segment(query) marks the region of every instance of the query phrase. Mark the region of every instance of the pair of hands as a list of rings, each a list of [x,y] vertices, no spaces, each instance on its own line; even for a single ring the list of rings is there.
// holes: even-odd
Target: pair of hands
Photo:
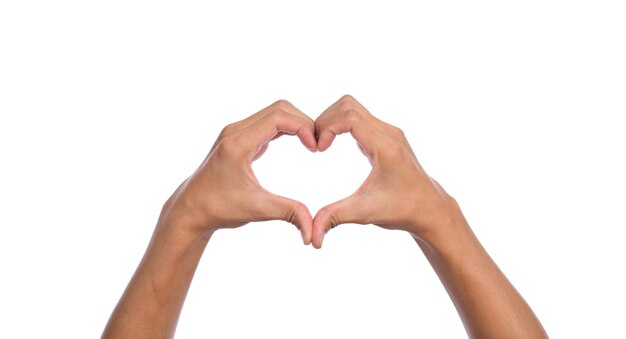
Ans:
[[[421,167],[402,131],[398,128],[378,119],[350,95],[345,95],[322,113],[315,121],[285,100],[280,100],[244,120],[229,125],[224,128],[206,158],[195,172],[179,186],[163,207],[159,222],[178,226],[196,234],[211,233],[218,229],[238,227],[252,221],[286,220],[300,229],[304,243],[320,248],[326,233],[332,228],[342,223],[375,224],[386,229],[401,229],[409,232],[417,239],[425,240],[452,225],[459,215],[457,203]],[[348,197],[320,209],[314,218],[303,203],[268,192],[260,185],[252,170],[251,163],[263,155],[271,141],[283,135],[296,135],[310,152],[328,150],[336,136],[347,132],[351,133],[360,149],[372,165],[372,171],[358,190]]]
[[[102,338],[172,338],[183,304],[199,261],[212,233],[217,229],[237,227],[249,222],[279,219],[294,223],[301,231],[304,242],[320,249],[326,231],[342,223],[375,224],[388,229],[401,229],[411,233],[442,282],[461,318],[469,336],[473,338],[547,338],[546,333],[531,309],[489,256],[471,230],[454,199],[426,174],[418,162],[401,130],[376,118],[351,96],[344,96],[328,108],[314,121],[286,101],[279,101],[245,119],[224,128],[208,155],[199,167],[174,193],[164,205],[157,226],[143,258],[105,328]],[[251,163],[265,153],[269,142],[285,134],[296,135],[310,151],[326,151],[337,135],[349,132],[355,138],[360,149],[368,158],[373,170],[355,194],[324,207],[313,218],[305,205],[297,201],[276,195],[262,188],[252,170]]]

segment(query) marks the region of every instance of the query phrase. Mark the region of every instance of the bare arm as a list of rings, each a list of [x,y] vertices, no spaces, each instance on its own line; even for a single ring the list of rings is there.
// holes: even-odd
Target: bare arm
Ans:
[[[375,224],[388,229],[401,229],[409,232],[419,245],[444,285],[460,316],[470,338],[546,338],[547,334],[531,309],[485,251],[471,230],[455,200],[445,192],[437,182],[428,176],[420,165],[402,131],[376,118],[351,96],[344,96],[324,112],[315,122],[318,139],[318,149],[323,152],[330,146],[335,136],[344,133],[350,132],[372,165],[372,171],[361,187],[351,196],[322,208],[314,218],[312,243],[316,248],[321,247],[324,236],[331,228],[343,223]]]
[[[452,225],[448,231],[432,236],[425,240],[418,237],[414,237],[444,286],[455,306],[468,333],[471,338],[546,338],[547,334],[529,306],[497,266],[482,246],[461,214],[460,209],[451,202],[453,209],[458,211],[459,215],[458,224]]]
[[[251,163],[263,154],[269,142],[283,134],[295,134],[310,151],[316,148],[313,121],[286,101],[279,101],[246,119],[228,126],[224,129],[202,164],[174,193],[164,205],[152,238],[143,258],[111,316],[101,338],[130,338],[173,338],[182,307],[199,260],[213,232],[218,229],[242,226],[250,221],[281,220],[289,221],[299,227],[305,244],[309,244],[311,240],[312,218],[307,208],[299,202],[275,195],[262,188],[252,172]]]

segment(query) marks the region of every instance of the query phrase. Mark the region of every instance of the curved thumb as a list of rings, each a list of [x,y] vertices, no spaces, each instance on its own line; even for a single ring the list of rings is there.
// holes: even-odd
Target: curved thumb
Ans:
[[[365,223],[364,218],[364,207],[359,204],[356,197],[353,195],[326,206],[319,210],[313,220],[312,239],[313,246],[318,249],[321,248],[325,234],[331,229],[341,224],[350,223]]]
[[[311,243],[312,233],[312,216],[308,209],[303,203],[271,193],[269,193],[265,204],[264,213],[267,220],[284,220],[296,226],[300,230],[304,244],[307,245]]]

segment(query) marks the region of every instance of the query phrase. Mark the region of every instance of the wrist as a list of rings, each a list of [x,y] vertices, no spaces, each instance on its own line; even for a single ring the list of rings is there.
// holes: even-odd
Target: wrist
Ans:
[[[171,219],[159,219],[155,228],[151,242],[151,244],[157,242],[163,247],[167,247],[169,251],[173,251],[179,253],[183,253],[192,248],[196,247],[198,243],[204,243],[206,244],[211,237],[215,230],[214,228],[200,227],[194,226],[193,224],[178,220],[175,221]]]
[[[429,226],[420,228],[416,227],[412,228],[420,230],[420,232],[410,232],[414,239],[419,243],[427,245],[437,251],[444,251],[448,248],[454,248],[459,246],[463,243],[467,241],[475,238],[472,231],[463,214],[458,204],[454,198],[448,196],[438,214],[432,218]]]
[[[483,258],[485,253],[484,249],[476,236],[462,214],[459,209],[459,214],[451,217],[448,223],[439,225],[435,228],[426,234],[418,236],[413,235],[414,239],[431,263],[436,262],[442,264],[451,265],[461,269],[467,266],[467,262],[476,262],[479,258]]]
[[[216,228],[212,223],[200,222],[201,218],[189,208],[182,208],[183,202],[178,199],[169,198],[163,206],[156,226],[154,232],[151,244],[158,242],[177,252],[184,251],[188,247],[193,247],[193,244],[200,242],[208,242]]]
[[[187,238],[199,238],[209,236],[219,228],[217,221],[206,212],[202,212],[198,209],[191,206],[174,195],[163,204],[157,225],[158,228],[166,228],[179,234]]]

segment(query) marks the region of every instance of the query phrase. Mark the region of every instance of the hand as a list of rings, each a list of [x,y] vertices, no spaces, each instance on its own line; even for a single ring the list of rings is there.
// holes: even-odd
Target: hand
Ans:
[[[332,105],[315,120],[315,127],[318,138],[318,151],[324,151],[330,147],[336,135],[348,132],[356,139],[359,148],[368,158],[372,166],[371,172],[359,189],[349,197],[324,207],[316,215],[313,222],[313,245],[317,248],[321,247],[325,233],[337,225],[346,223],[373,224],[389,229],[399,229],[407,231],[417,238],[427,238],[436,230],[450,226],[453,221],[462,217],[454,199],[448,195],[438,183],[427,175],[420,165],[402,131],[398,128],[376,118],[351,96],[346,95]]]
[[[259,158],[266,150],[269,142],[285,134],[297,135],[306,148],[313,152],[317,149],[313,120],[304,114],[287,101],[280,100],[246,119],[229,125],[224,128],[206,158],[200,166],[187,180],[183,182],[165,204],[162,211],[159,223],[182,225],[189,231],[211,233],[217,229],[238,227],[252,221],[285,220],[297,226],[300,230],[305,244],[311,244],[312,217],[306,206],[299,202],[270,193],[260,185],[253,172],[251,162]]]
[[[205,247],[214,231],[224,227],[238,227],[248,222],[277,219],[289,221],[300,228],[304,242],[320,248],[325,234],[329,229],[343,223],[375,224],[385,228],[406,230],[412,234],[442,281],[460,315],[470,337],[491,338],[513,337],[546,338],[546,333],[532,311],[484,250],[467,225],[455,201],[422,169],[402,132],[397,128],[374,117],[352,97],[346,95],[329,108],[314,122],[286,101],[279,101],[248,118],[225,127],[204,162],[174,193],[163,207],[159,221],[145,254],[103,332],[102,338],[138,338],[173,337],[177,321],[194,274]],[[351,196],[322,208],[313,221],[308,210],[302,203],[272,194],[261,187],[251,168],[251,163],[265,152],[270,141],[284,134],[295,134],[308,149],[324,151],[330,147],[335,136],[349,131],[372,165],[372,171],[360,188]],[[435,238],[444,240],[431,242]]]

